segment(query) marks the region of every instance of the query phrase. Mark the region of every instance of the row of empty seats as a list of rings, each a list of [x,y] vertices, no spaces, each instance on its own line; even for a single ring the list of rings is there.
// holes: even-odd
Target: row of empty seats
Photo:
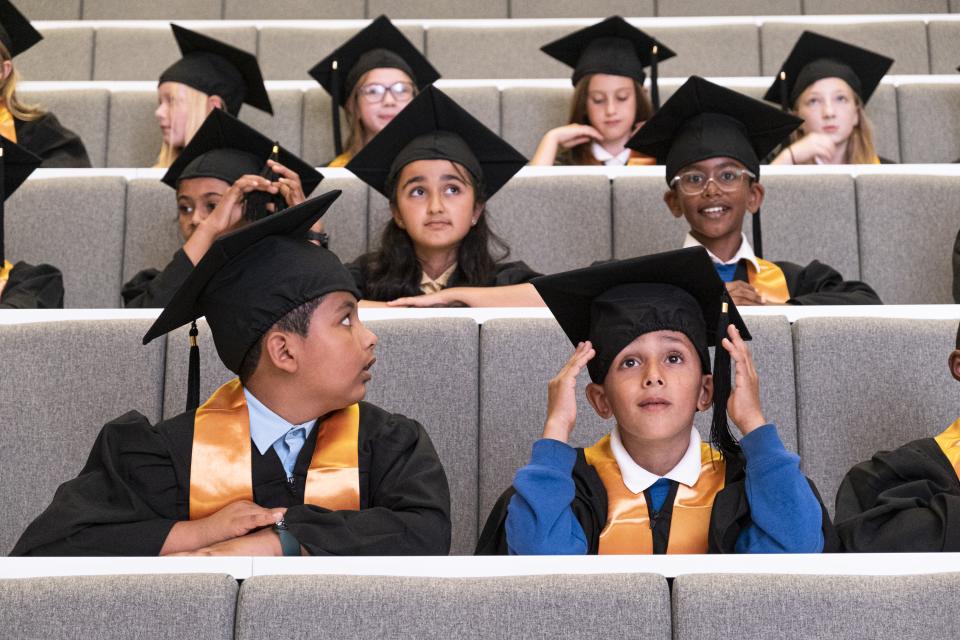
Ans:
[[[71,82],[66,88],[27,82],[20,93],[25,101],[38,103],[56,114],[63,124],[77,132],[84,141],[94,167],[150,167],[156,161],[162,135],[154,115],[157,101],[156,89],[141,84],[83,87]],[[916,79],[881,83],[866,109],[873,123],[878,154],[897,163],[949,163],[960,159],[960,74],[954,82],[939,82]],[[441,82],[439,87],[526,156],[531,158],[542,135],[553,128],[567,123],[573,88],[566,82],[529,86],[514,83],[469,85]],[[273,86],[269,91],[274,110],[273,116],[246,106],[240,118],[316,166],[325,166],[335,155],[330,123],[331,115],[329,94],[313,82],[294,87]],[[767,88],[762,77],[748,80],[722,79],[723,85],[760,99]],[[661,94],[665,101],[683,81],[671,79],[662,83]]]
[[[681,25],[667,19],[639,20],[636,24],[674,50],[678,56],[662,63],[661,76],[751,76],[775,74],[802,31],[809,29],[895,58],[890,74],[954,73],[960,60],[960,20],[952,16],[846,21],[802,21],[771,18],[696,22]],[[45,41],[17,58],[17,68],[30,80],[153,80],[180,56],[167,22],[157,21],[153,23],[37,23]],[[543,45],[591,23],[591,20],[561,21],[499,21],[477,22],[467,20],[429,25],[418,21],[403,21],[398,26],[446,78],[569,78],[570,69],[538,50]],[[303,22],[191,23],[191,27],[257,54],[267,80],[309,79],[306,71],[368,23]]]
[[[848,279],[868,281],[887,304],[952,304],[951,252],[957,229],[960,182],[956,175],[828,174],[806,172],[794,175],[768,175],[761,178],[768,194],[763,209],[764,250],[767,258],[807,264],[815,258],[835,268]],[[174,191],[156,179],[103,176],[30,178],[8,201],[6,208],[7,255],[12,259],[55,264],[64,272],[67,307],[112,308],[119,306],[121,285],[143,268],[163,268],[180,246]],[[615,176],[552,170],[542,175],[527,168],[493,197],[487,206],[491,227],[511,245],[511,258],[523,260],[539,272],[551,273],[589,265],[595,261],[639,256],[680,247],[688,228],[684,220],[672,217],[662,199],[666,186],[661,174]],[[386,199],[343,170],[325,170],[330,174],[315,193],[341,188],[343,194],[325,216],[333,250],[346,262],[377,246],[382,228],[389,215]],[[744,227],[749,237],[752,221]]]
[[[951,637],[960,619],[950,597],[960,588],[960,573],[910,576],[678,575],[670,588],[664,577],[648,574],[544,575],[473,578],[447,578],[325,575],[305,576],[256,576],[239,583],[225,575],[165,575],[38,578],[0,581],[0,623],[26,637],[56,640],[81,637],[93,640],[127,637],[150,640],[178,637],[217,640],[259,640],[266,630],[282,630],[283,638],[308,640],[319,635],[341,638],[379,640],[385,638],[542,639],[594,637],[599,629],[612,637],[640,637],[652,640],[697,640],[721,637],[805,639],[868,637],[878,640]]]
[[[453,513],[453,554],[470,553],[491,506],[529,456],[532,443],[541,435],[546,412],[546,385],[569,356],[572,346],[553,318],[502,318],[479,324],[467,317],[368,321],[368,325],[380,338],[367,400],[420,421],[431,435],[450,480]],[[957,418],[956,387],[945,362],[957,332],[957,320],[914,320],[867,318],[802,318],[791,325],[784,316],[747,316],[761,387],[764,416],[776,423],[787,448],[800,453],[804,472],[816,482],[830,510],[842,474],[878,449],[892,448],[916,438],[936,435]],[[188,351],[187,326],[143,347],[140,340],[152,320],[128,320],[70,321],[0,326],[0,357],[7,383],[0,386],[0,524],[0,553],[8,553],[24,527],[49,503],[58,484],[78,474],[103,422],[135,408],[154,421],[183,411],[186,394]],[[200,322],[201,398],[232,377],[218,360],[208,328]],[[599,419],[583,397],[584,374],[578,392],[578,422],[572,438],[575,446],[589,445],[614,426]],[[709,430],[709,412],[695,421],[700,430]]]

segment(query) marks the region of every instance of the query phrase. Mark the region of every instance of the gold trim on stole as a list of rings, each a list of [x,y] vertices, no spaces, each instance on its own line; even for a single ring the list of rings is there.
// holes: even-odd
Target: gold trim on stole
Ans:
[[[0,283],[5,282],[9,279],[10,272],[12,271],[13,265],[8,260],[4,260],[0,265]]]
[[[631,150],[631,153],[626,163],[626,166],[651,166],[656,165],[656,158],[639,153],[635,151]]]
[[[240,379],[234,379],[221,386],[197,411],[195,416],[190,477],[190,520],[203,518],[238,500],[253,500],[252,473],[252,444],[250,436],[249,414]],[[359,510],[359,472],[358,457],[359,405],[355,404],[332,414],[318,426],[318,436],[306,479],[305,503],[333,510]]]
[[[767,303],[776,304],[785,304],[791,298],[783,271],[774,263],[758,258],[760,266],[759,273],[752,263],[747,261],[748,282],[764,297]]]
[[[644,493],[634,494],[623,483],[621,471],[611,451],[609,434],[585,451],[586,462],[595,468],[606,490],[608,503],[607,523],[600,535],[599,554],[653,554],[653,537]],[[709,444],[701,442],[701,471],[696,483],[692,488],[679,483],[673,507],[667,554],[707,553],[710,518],[715,496],[725,485],[725,464],[720,453],[713,450]]]
[[[960,417],[943,432],[934,439],[952,465],[959,478],[960,478]]]
[[[0,105],[0,135],[9,140],[15,143],[17,142],[17,137],[14,118],[10,111],[4,106]]]

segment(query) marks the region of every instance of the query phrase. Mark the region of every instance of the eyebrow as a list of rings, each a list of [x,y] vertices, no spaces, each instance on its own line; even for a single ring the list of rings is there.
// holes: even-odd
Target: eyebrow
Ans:
[[[405,188],[411,184],[417,182],[421,182],[425,180],[425,176],[414,176],[408,180],[403,184],[401,188]]]
[[[348,300],[341,303],[336,309],[334,313],[337,314],[344,310],[348,310],[352,311],[356,306],[356,302]]]

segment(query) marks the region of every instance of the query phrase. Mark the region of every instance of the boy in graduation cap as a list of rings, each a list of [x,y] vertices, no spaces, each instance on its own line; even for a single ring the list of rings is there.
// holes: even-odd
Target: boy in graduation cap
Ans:
[[[417,94],[440,78],[440,74],[425,57],[392,23],[385,15],[381,15],[310,69],[309,73],[331,96],[331,120],[336,157],[330,162],[329,167],[343,167],[404,109]],[[340,107],[345,111],[349,128],[345,148],[341,138]]]
[[[816,260],[805,266],[783,261],[772,262],[762,259],[760,223],[760,209],[766,192],[760,181],[760,159],[800,124],[800,120],[746,96],[693,76],[675,93],[627,145],[656,157],[659,164],[666,164],[666,180],[669,187],[663,198],[674,217],[684,217],[691,228],[683,247],[701,246],[705,248],[737,305],[785,304],[828,305],[882,304],[879,297],[867,284],[857,281],[847,281],[834,269]],[[741,230],[746,213],[753,214],[754,248]]]
[[[301,203],[310,195],[323,178],[313,167],[227,112],[218,109],[211,112],[192,140],[162,178],[163,182],[175,190],[179,231],[185,242],[162,271],[151,268],[139,271],[121,290],[125,308],[165,307],[217,237],[258,216]],[[322,222],[318,220],[313,231],[323,232]]]
[[[234,116],[238,115],[242,105],[246,104],[272,115],[273,111],[257,59],[254,55],[233,46],[175,24],[171,24],[172,31],[182,54],[181,58],[166,69],[158,80],[158,104],[155,114],[161,129],[163,140],[155,168],[168,168],[191,139],[212,110],[221,108]]]
[[[63,308],[64,291],[61,271],[48,264],[32,265],[22,261],[13,264],[6,259],[4,231],[5,224],[4,207],[6,199],[15,191],[40,164],[40,159],[22,147],[6,139],[1,139],[0,144],[0,187],[3,191],[0,195],[0,309],[28,309]]]
[[[59,487],[51,505],[28,527],[13,550],[13,555],[164,555],[176,553],[210,555],[364,555],[447,554],[450,540],[449,495],[445,473],[427,434],[417,422],[362,402],[377,339],[357,318],[357,293],[351,277],[333,254],[303,237],[341,192],[334,191],[218,238],[145,336],[145,343],[205,315],[222,362],[240,377],[223,385],[198,408],[198,372],[192,370],[187,412],[153,426],[138,412],[129,412],[104,426],[80,475]]]
[[[842,480],[836,499],[836,527],[845,550],[859,552],[901,552],[960,551],[960,417],[939,435],[912,441],[892,451],[876,452],[871,459],[855,465]],[[948,367],[953,378],[960,382],[960,326],[953,351],[948,355]]]
[[[63,126],[55,115],[35,105],[24,104],[17,95],[17,85],[20,77],[14,67],[13,59],[42,40],[42,36],[9,0],[0,0],[0,97],[0,135],[19,144],[41,159],[43,168],[89,168],[91,163],[83,142],[77,134]]]
[[[738,552],[818,552],[835,545],[829,519],[811,484],[800,473],[798,456],[785,450],[775,427],[764,418],[759,399],[759,380],[747,345],[749,334],[703,249],[691,248],[540,277],[534,284],[576,349],[549,386],[547,415],[542,439],[534,443],[530,463],[517,472],[512,486],[496,504],[478,543],[478,553],[545,554],[620,554]],[[591,378],[585,393],[592,407],[603,419],[615,418],[614,430],[591,447],[577,450],[567,444],[576,423],[576,377],[585,366]],[[695,414],[713,406],[710,444],[703,443],[694,424]],[[727,425],[727,412],[743,436],[738,444]],[[735,391],[730,392],[730,358],[736,363]],[[711,370],[708,347],[716,345],[716,360]]]

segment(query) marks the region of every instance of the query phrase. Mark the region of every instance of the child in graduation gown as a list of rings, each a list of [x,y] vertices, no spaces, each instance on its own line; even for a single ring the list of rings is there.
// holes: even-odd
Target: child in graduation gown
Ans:
[[[846,550],[860,552],[895,552],[960,551],[960,418],[935,437],[915,440],[892,451],[878,451],[871,459],[855,465],[842,480],[836,499],[836,521],[837,531]],[[960,326],[954,349],[949,355],[948,364],[953,377],[960,382]]]
[[[530,463],[517,472],[512,486],[496,504],[478,543],[478,553],[547,554],[624,554],[734,552],[819,552],[836,546],[829,518],[814,489],[799,471],[799,457],[785,450],[774,425],[765,419],[759,402],[759,380],[745,341],[750,335],[702,249],[692,248],[541,277],[533,282],[577,350],[549,385],[547,417],[542,439],[534,443]],[[575,379],[584,366],[591,374],[586,396],[599,416],[616,419],[613,431],[589,448],[575,449],[566,444],[576,423]],[[693,423],[695,414],[713,405],[711,444],[703,443]],[[743,436],[739,445],[728,430],[727,410]],[[729,359],[736,362],[736,390],[730,394]],[[715,344],[717,353],[712,376],[708,345]]]
[[[844,280],[841,274],[829,266],[816,260],[804,266],[789,262],[763,260],[760,246],[760,211],[765,191],[760,182],[760,159],[800,124],[800,120],[746,96],[693,76],[675,93],[628,144],[633,148],[656,157],[659,164],[666,164],[666,180],[669,187],[663,198],[674,218],[684,217],[691,228],[683,247],[704,246],[737,305],[783,304],[832,305],[881,304],[880,299],[870,286],[862,282]],[[754,213],[754,251],[742,230],[744,215]]]
[[[360,555],[447,554],[450,541],[449,493],[445,474],[428,435],[417,422],[362,402],[377,339],[357,318],[357,293],[351,277],[334,255],[303,236],[339,194],[335,191],[255,222],[216,241],[145,336],[145,343],[205,315],[221,360],[240,377],[224,384],[198,408],[199,372],[192,370],[187,412],[155,425],[134,411],[105,424],[79,477],[60,485],[49,507],[27,528],[13,550],[13,555],[163,555],[175,553],[209,555]]]

